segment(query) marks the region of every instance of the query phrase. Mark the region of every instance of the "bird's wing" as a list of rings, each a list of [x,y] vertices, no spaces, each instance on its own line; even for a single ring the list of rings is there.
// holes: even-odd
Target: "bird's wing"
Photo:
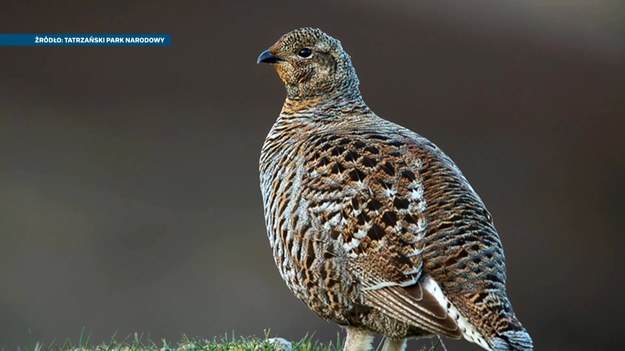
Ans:
[[[367,303],[397,319],[435,333],[459,339],[461,333],[453,318],[448,315],[442,301],[423,285],[423,254],[427,224],[426,209],[427,205],[424,196],[424,181],[420,172],[424,165],[419,144],[388,139],[375,134],[344,137],[320,136],[313,138],[315,143],[305,162],[306,175],[303,180],[304,196],[308,202],[310,214],[316,218],[321,231],[326,232],[328,240],[334,240],[340,251],[348,257],[349,267],[357,278]]]

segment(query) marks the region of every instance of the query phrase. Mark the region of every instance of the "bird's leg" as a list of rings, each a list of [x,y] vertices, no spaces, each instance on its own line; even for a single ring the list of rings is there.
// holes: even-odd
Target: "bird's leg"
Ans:
[[[382,351],[404,351],[406,347],[406,339],[402,338],[397,339],[393,338],[390,338],[386,337],[382,349]]]
[[[344,347],[342,351],[371,351],[371,344],[374,338],[373,334],[367,331],[361,329],[346,327],[346,338]]]

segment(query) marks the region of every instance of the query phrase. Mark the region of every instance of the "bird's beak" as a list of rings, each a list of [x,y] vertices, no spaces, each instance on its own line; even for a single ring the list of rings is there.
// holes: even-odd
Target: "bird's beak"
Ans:
[[[264,50],[259,56],[257,60],[257,64],[262,62],[263,63],[268,63],[273,64],[283,60],[282,59],[272,53],[268,50]]]

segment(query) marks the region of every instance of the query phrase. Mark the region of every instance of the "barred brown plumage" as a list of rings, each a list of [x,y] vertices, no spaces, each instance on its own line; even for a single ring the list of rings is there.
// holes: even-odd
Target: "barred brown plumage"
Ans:
[[[456,165],[437,146],[414,132],[379,117],[364,103],[358,88],[358,79],[349,57],[338,41],[317,29],[303,28],[286,34],[259,57],[258,62],[272,63],[286,87],[287,97],[279,117],[266,138],[260,157],[260,179],[268,236],[280,274],[294,294],[320,316],[344,326],[347,332],[346,351],[367,350],[375,332],[387,336],[383,350],[403,350],[407,338],[435,334],[472,341],[489,350],[533,350],[532,340],[514,314],[505,292],[505,266],[503,249],[489,212]]]

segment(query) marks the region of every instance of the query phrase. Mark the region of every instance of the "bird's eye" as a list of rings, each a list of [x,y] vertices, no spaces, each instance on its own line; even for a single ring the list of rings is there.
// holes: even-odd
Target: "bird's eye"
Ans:
[[[297,55],[300,57],[305,58],[307,58],[311,56],[312,54],[312,50],[309,48],[304,48],[300,49]]]

